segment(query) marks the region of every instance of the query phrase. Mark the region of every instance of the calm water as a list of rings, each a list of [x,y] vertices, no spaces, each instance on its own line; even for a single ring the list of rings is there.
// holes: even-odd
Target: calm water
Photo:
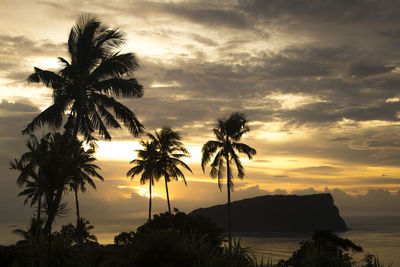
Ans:
[[[400,266],[400,217],[345,217],[346,224],[352,230],[339,234],[340,237],[346,238],[363,247],[364,251],[369,252],[377,256],[386,264],[392,263],[392,266]],[[259,258],[263,257],[265,259],[270,258],[276,261],[280,259],[286,259],[290,257],[293,251],[299,248],[299,242],[303,240],[307,240],[311,238],[311,232],[310,235],[282,237],[275,237],[259,234],[251,237],[247,236],[240,236],[241,244],[245,246],[251,247],[253,251]]]
[[[342,237],[350,239],[355,243],[363,247],[364,250],[378,256],[385,264],[392,263],[394,267],[400,267],[400,217],[345,217],[346,224],[351,230],[347,232],[338,234]],[[301,235],[281,237],[264,234],[257,234],[240,236],[241,244],[252,248],[253,252],[260,258],[277,260],[289,258],[294,250],[298,249],[300,241],[310,239],[312,233]],[[120,232],[133,230],[145,221],[139,220],[135,221],[129,220],[122,220],[118,221],[93,221],[95,228],[94,233],[102,244],[113,243],[114,236]],[[11,234],[12,229],[16,227],[6,223],[0,223],[0,244],[11,244],[18,240],[18,236]],[[24,228],[24,225],[16,225],[16,226]]]

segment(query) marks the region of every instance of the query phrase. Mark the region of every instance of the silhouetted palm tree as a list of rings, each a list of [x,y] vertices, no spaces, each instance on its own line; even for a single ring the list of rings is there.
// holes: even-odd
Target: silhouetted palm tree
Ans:
[[[143,127],[131,110],[113,98],[116,97],[141,97],[143,93],[143,88],[133,76],[139,65],[134,53],[122,53],[118,50],[124,42],[123,34],[118,30],[110,29],[99,21],[93,14],[86,14],[79,17],[75,25],[70,31],[68,42],[69,61],[59,56],[59,60],[63,67],[60,71],[56,72],[35,68],[35,72],[28,77],[28,82],[41,83],[53,90],[53,104],[43,111],[29,123],[23,131],[24,134],[31,133],[38,127],[47,125],[59,128],[63,123],[63,116],[68,112],[68,118],[64,127],[68,136],[74,139],[80,132],[86,141],[94,140],[92,133],[97,130],[99,135],[109,140],[111,136],[106,127],[120,128],[120,120],[135,137],[141,132]]]
[[[171,210],[169,197],[168,186],[168,182],[170,182],[171,178],[177,180],[180,178],[182,178],[186,186],[187,185],[185,177],[181,170],[180,171],[179,166],[182,166],[188,170],[192,173],[191,169],[184,162],[179,159],[185,157],[189,157],[190,155],[188,151],[180,140],[180,135],[175,131],[168,127],[163,127],[159,134],[156,130],[155,135],[148,133],[148,136],[156,146],[159,154],[160,168],[160,176],[164,176],[165,180],[166,192],[168,207],[169,214],[171,214]]]
[[[127,172],[127,176],[133,178],[141,173],[140,184],[145,184],[148,180],[149,184],[149,216],[148,220],[151,221],[152,196],[152,186],[154,186],[154,180],[158,181],[160,176],[159,171],[159,154],[154,143],[147,142],[141,141],[141,146],[142,144],[143,149],[137,150],[137,159],[132,160],[130,163],[136,165]]]
[[[92,178],[97,178],[104,182],[103,177],[96,171],[100,169],[97,165],[92,163],[97,159],[92,156],[95,152],[94,148],[91,148],[85,151],[83,147],[83,142],[76,139],[76,140],[70,143],[71,159],[71,165],[69,169],[69,174],[71,177],[70,187],[73,192],[74,190],[76,208],[77,222],[77,228],[81,218],[79,210],[78,191],[86,192],[85,184],[89,184],[92,188],[96,189],[96,186]]]
[[[64,205],[61,202],[63,194],[70,189],[71,177],[72,156],[74,147],[70,145],[70,140],[66,136],[59,133],[51,133],[48,142],[48,150],[44,157],[43,161],[41,163],[41,169],[43,173],[44,182],[45,210],[47,214],[47,218],[44,229],[46,233],[50,236],[53,222],[54,222],[56,216],[65,209]]]
[[[204,173],[205,167],[210,161],[212,156],[215,154],[214,159],[210,165],[211,169],[210,175],[214,178],[218,177],[218,185],[221,191],[222,189],[222,185],[221,181],[225,174],[225,164],[226,166],[227,187],[228,197],[228,230],[229,252],[232,248],[231,213],[230,193],[233,188],[232,173],[231,164],[235,164],[237,169],[239,178],[243,178],[245,174],[244,172],[244,168],[238,156],[235,151],[246,154],[250,160],[256,153],[256,150],[247,145],[239,142],[244,133],[250,131],[246,120],[243,114],[239,113],[232,113],[228,119],[218,119],[216,127],[212,130],[217,140],[211,140],[204,144],[202,150],[202,156],[201,165]]]
[[[44,193],[44,178],[42,166],[48,150],[48,143],[50,135],[51,134],[47,134],[39,141],[36,136],[32,135],[30,137],[26,142],[26,145],[28,149],[28,152],[25,152],[19,159],[15,159],[14,162],[10,162],[10,168],[20,171],[20,174],[17,179],[17,184],[21,186],[25,185],[25,189],[17,195],[19,196],[26,196],[24,203],[25,205],[31,199],[31,207],[37,203],[37,216],[36,221],[40,222],[41,218],[42,202],[42,197]]]
[[[90,231],[94,229],[94,226],[90,224],[90,222],[83,218],[80,218],[78,222],[77,226],[75,229],[75,237],[77,244],[80,244],[93,242],[97,242],[97,237],[93,234],[90,233]]]

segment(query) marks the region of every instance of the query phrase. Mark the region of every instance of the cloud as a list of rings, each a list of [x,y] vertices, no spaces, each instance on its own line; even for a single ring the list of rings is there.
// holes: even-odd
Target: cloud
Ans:
[[[16,103],[8,102],[8,101],[4,99],[0,101],[0,110],[6,111],[25,112],[37,112],[40,110],[32,104],[29,100],[25,100],[26,103]]]
[[[25,36],[17,36],[2,34],[0,36],[0,63],[0,76],[8,79],[12,84],[21,83],[25,84],[28,74],[33,71],[33,66],[31,64],[32,60],[39,58],[43,58],[52,57],[56,63],[56,57],[60,56],[64,56],[65,44],[63,43],[57,43],[47,40],[41,40],[37,41]]]
[[[355,64],[351,65],[348,71],[348,76],[356,78],[360,77],[361,78],[376,75],[387,73],[389,73],[396,69],[396,66],[388,66],[376,64],[358,63],[359,64]]]
[[[300,21],[304,22],[333,23],[349,23],[354,22],[367,21],[373,18],[379,20],[387,19],[388,20],[398,20],[397,13],[393,8],[399,7],[398,1],[388,1],[383,5],[375,1],[365,1],[359,0],[339,1],[331,0],[322,2],[317,0],[297,0],[293,1],[283,0],[273,0],[269,1],[257,0],[239,0],[239,7],[250,14],[270,20],[278,20],[281,22],[291,21],[296,22]]]
[[[169,4],[164,6],[165,11],[188,20],[195,23],[198,23],[209,26],[224,26],[233,28],[242,29],[247,28],[247,22],[244,16],[235,10],[231,9],[226,10],[222,9],[209,9],[202,7],[196,7],[185,5],[176,4],[178,5]]]

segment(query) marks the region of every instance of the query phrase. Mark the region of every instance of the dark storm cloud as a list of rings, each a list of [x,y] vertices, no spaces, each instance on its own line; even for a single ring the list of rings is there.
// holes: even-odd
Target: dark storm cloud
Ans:
[[[250,14],[272,20],[278,20],[282,21],[289,20],[325,23],[348,23],[361,21],[365,21],[373,19],[384,20],[398,20],[398,12],[400,5],[398,1],[392,0],[383,2],[376,0],[369,1],[359,0],[330,0],[326,1],[312,0],[272,0],[268,1],[258,0],[239,0],[239,5],[238,7],[246,11]]]
[[[388,66],[376,64],[359,63],[357,64],[351,65],[349,69],[348,74],[350,77],[365,77],[370,76],[387,73],[391,72],[396,69],[396,66]]]
[[[399,117],[397,115],[400,109],[400,102],[385,102],[372,107],[359,107],[353,108],[344,106],[339,103],[319,102],[308,104],[293,110],[287,110],[279,112],[279,116],[290,123],[298,126],[309,123],[314,124],[323,123],[327,124],[340,121],[344,119],[350,119],[356,121],[361,121],[378,120],[392,122],[400,121]]]

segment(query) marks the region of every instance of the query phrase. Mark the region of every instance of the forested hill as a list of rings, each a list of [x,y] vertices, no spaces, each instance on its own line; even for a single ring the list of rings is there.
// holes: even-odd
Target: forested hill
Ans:
[[[240,200],[231,203],[232,209],[232,228],[234,232],[311,232],[318,230],[344,231],[348,230],[344,221],[341,217],[338,209],[334,204],[333,197],[329,194],[315,194],[302,196],[292,195],[269,195]],[[223,204],[210,207],[197,209],[191,212],[190,215],[199,215],[208,217],[216,223],[220,228],[227,229],[227,217],[227,205]]]

